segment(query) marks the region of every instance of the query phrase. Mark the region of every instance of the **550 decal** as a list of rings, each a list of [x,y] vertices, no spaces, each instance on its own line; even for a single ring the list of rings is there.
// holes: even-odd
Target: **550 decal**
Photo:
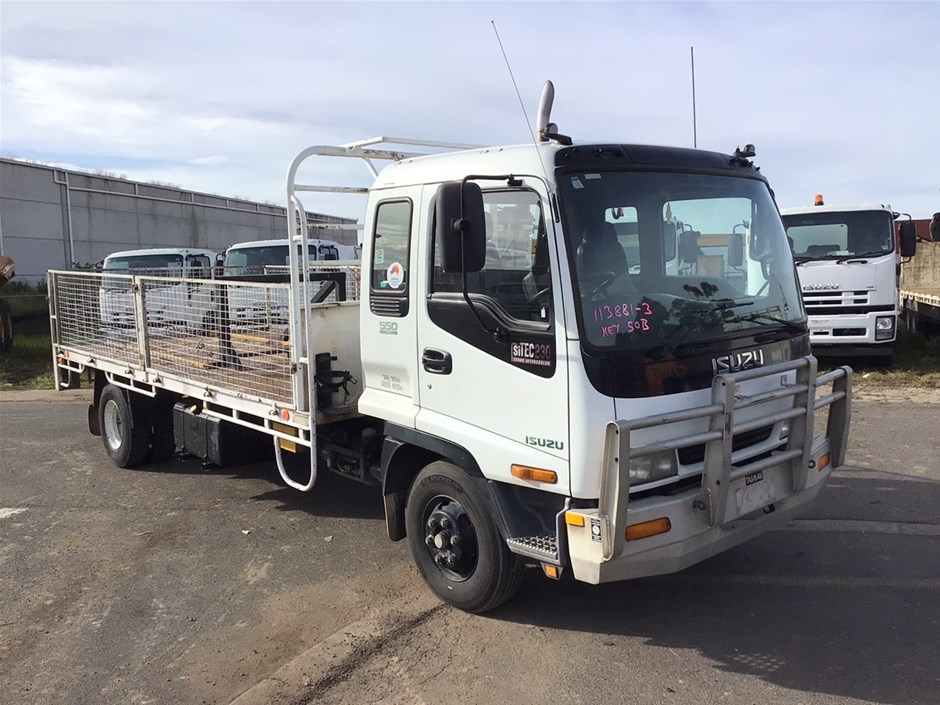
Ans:
[[[398,335],[398,323],[393,321],[379,321],[379,333],[387,335]]]

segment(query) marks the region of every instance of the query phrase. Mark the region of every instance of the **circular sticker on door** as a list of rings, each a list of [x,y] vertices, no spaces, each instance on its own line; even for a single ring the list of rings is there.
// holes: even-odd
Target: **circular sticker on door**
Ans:
[[[398,262],[393,262],[387,269],[386,280],[389,287],[397,289],[402,285],[404,277],[404,271],[402,265]]]

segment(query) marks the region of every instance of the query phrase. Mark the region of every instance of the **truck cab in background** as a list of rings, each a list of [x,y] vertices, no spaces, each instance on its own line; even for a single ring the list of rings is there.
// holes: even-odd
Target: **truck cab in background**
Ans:
[[[156,329],[184,328],[194,330],[203,323],[206,302],[211,295],[211,280],[217,255],[214,251],[200,248],[150,248],[115,252],[103,259],[102,271],[109,276],[102,277],[98,300],[101,326],[113,333],[133,333],[136,324],[131,276],[153,277],[149,292],[153,315],[150,325]]]
[[[285,274],[289,261],[289,241],[286,239],[243,242],[233,245],[225,251],[222,267],[222,275],[226,277],[237,276],[250,276],[275,273],[282,269]],[[308,242],[308,260],[320,262],[340,261],[345,262],[358,261],[361,255],[361,246],[343,245],[335,241],[311,238]]]
[[[901,216],[887,205],[861,205],[827,206],[818,195],[815,206],[781,209],[781,216],[792,248],[810,328],[810,341],[814,354],[875,357],[890,365],[895,351],[899,310],[899,281],[901,260],[915,255],[916,237],[912,221],[900,221],[896,238],[895,220]]]

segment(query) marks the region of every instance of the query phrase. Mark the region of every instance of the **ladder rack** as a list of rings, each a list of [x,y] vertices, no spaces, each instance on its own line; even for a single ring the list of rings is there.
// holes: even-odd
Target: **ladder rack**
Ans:
[[[450,151],[480,149],[482,145],[476,145],[397,137],[379,136],[337,146],[317,145],[303,150],[292,160],[287,173],[287,216],[290,242],[289,255],[291,300],[293,309],[289,318],[290,336],[296,343],[291,349],[293,374],[294,394],[299,410],[309,411],[312,424],[310,435],[310,477],[306,484],[297,483],[288,476],[282,463],[279,446],[275,448],[278,461],[278,467],[283,479],[291,486],[302,491],[312,489],[317,477],[316,465],[318,456],[315,423],[316,416],[315,339],[309,287],[310,273],[308,250],[309,230],[361,230],[365,224],[308,224],[306,211],[300,199],[300,193],[321,193],[366,195],[370,188],[350,185],[340,186],[297,183],[298,168],[310,157],[335,157],[360,159],[375,180],[379,172],[374,161],[393,162]],[[423,151],[409,151],[418,147]]]

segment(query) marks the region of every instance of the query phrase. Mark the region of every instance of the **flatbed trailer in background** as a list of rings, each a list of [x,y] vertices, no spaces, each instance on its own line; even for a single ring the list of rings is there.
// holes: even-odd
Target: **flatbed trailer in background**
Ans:
[[[940,242],[934,242],[921,240],[918,244],[918,253],[916,258],[903,263],[901,267],[900,296],[904,320],[909,330],[920,333],[933,334],[940,332]]]

